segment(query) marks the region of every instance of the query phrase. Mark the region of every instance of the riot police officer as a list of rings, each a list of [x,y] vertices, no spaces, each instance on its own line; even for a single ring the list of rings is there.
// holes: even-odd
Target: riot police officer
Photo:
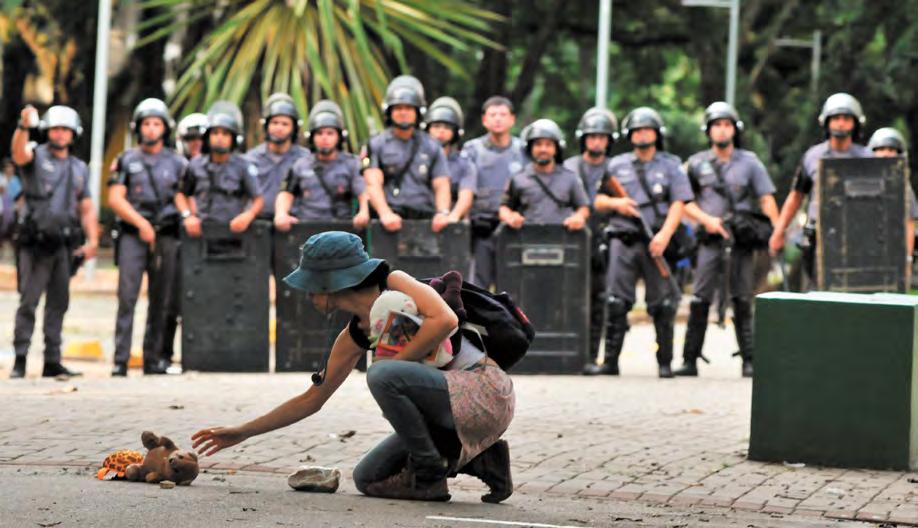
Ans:
[[[743,130],[743,124],[734,108],[726,102],[714,102],[705,109],[703,130],[712,147],[690,157],[685,166],[697,200],[685,205],[686,215],[701,226],[690,309],[683,352],[684,365],[674,373],[678,376],[698,376],[697,361],[701,354],[707,327],[710,307],[716,293],[726,302],[725,296],[731,296],[734,328],[742,360],[742,375],[749,378],[752,374],[753,343],[754,247],[730,226],[740,218],[758,222],[746,214],[758,210],[768,217],[771,224],[776,223],[778,214],[774,196],[775,188],[763,164],[753,152],[740,148],[740,135]]]
[[[35,311],[41,297],[45,293],[43,332],[45,341],[43,377],[69,376],[80,375],[61,364],[61,334],[63,318],[69,306],[69,282],[81,260],[94,258],[98,245],[98,226],[96,212],[89,192],[89,173],[86,163],[72,155],[72,147],[83,131],[77,112],[68,106],[51,106],[38,124],[44,143],[35,147],[29,143],[29,129],[37,118],[37,111],[29,105],[21,113],[20,122],[13,136],[11,149],[13,161],[19,166],[25,198],[25,210],[17,234],[18,281],[20,300],[15,319],[14,339],[15,361],[10,378],[21,378],[25,376],[27,357],[35,322]]]
[[[871,136],[868,142],[867,148],[873,152],[876,157],[886,157],[905,156],[907,152],[905,139],[899,131],[891,127],[883,127],[875,131]]]
[[[867,148],[877,157],[886,157],[907,156],[907,145],[905,139],[898,130],[890,127],[879,128],[874,132],[868,142]],[[909,216],[906,220],[906,238],[907,258],[910,269],[915,245],[915,221],[918,217],[918,205],[912,185],[907,181],[909,201]]]
[[[470,216],[471,221],[473,262],[472,282],[488,289],[496,278],[495,241],[492,236],[499,223],[498,213],[503,193],[511,176],[521,170],[526,162],[523,142],[518,138],[510,135],[510,131],[515,122],[514,106],[510,100],[501,96],[491,96],[482,106],[482,121],[486,134],[468,141],[464,145],[462,151],[466,153],[476,168],[478,183]]]
[[[235,151],[242,146],[242,114],[235,104],[225,101],[218,101],[213,104],[207,114],[208,122],[201,155],[191,160],[182,178],[175,196],[175,203],[183,220],[183,226],[190,237],[201,237],[202,222],[228,223],[231,231],[237,234],[246,231],[263,207],[263,198],[259,189],[257,167]]]
[[[336,103],[328,100],[321,100],[314,105],[309,114],[307,124],[307,140],[314,155],[298,159],[288,172],[276,200],[274,224],[279,231],[288,232],[292,224],[302,221],[335,220],[350,220],[355,229],[364,229],[370,220],[369,207],[359,160],[356,156],[344,150],[347,134],[342,111]],[[356,215],[353,211],[355,199],[358,205]]]
[[[612,112],[602,108],[594,107],[586,111],[580,119],[575,134],[579,142],[579,154],[565,160],[564,166],[578,175],[587,193],[591,208],[605,175],[613,144],[618,137],[618,121]],[[596,362],[603,321],[603,311],[605,303],[605,289],[606,261],[608,254],[607,245],[603,233],[608,216],[591,211],[588,226],[591,232],[590,301],[590,347],[591,361],[584,369],[591,370]]]
[[[178,253],[180,217],[174,203],[175,190],[187,164],[186,160],[165,145],[174,125],[167,106],[160,99],[150,98],[142,101],[134,109],[131,125],[138,146],[121,153],[116,162],[116,169],[109,183],[108,204],[118,217],[117,264],[119,269],[118,308],[115,331],[115,348],[113,376],[126,376],[131,347],[134,312],[144,272],[148,277],[148,292],[149,304],[143,344],[143,368],[145,374],[165,374],[171,358],[171,343],[174,339],[178,309]],[[169,358],[165,354],[165,349],[170,351]]]
[[[246,154],[246,158],[257,167],[260,191],[264,199],[264,206],[259,214],[260,218],[273,220],[275,203],[278,192],[291,167],[299,158],[312,156],[309,150],[296,143],[302,124],[299,113],[291,96],[283,93],[275,93],[268,98],[263,107],[261,123],[265,134],[265,142],[252,149]]]
[[[449,224],[450,204],[450,183],[448,167],[440,145],[426,133],[418,129],[426,107],[423,86],[414,76],[402,75],[392,80],[387,88],[382,108],[387,129],[370,139],[365,148],[363,164],[369,200],[379,217],[380,222],[386,231],[397,231],[401,229],[403,219],[430,219],[432,230],[437,233]]]
[[[532,160],[522,170],[511,177],[499,211],[499,219],[513,229],[519,229],[527,222],[534,224],[560,224],[572,231],[583,229],[589,216],[589,198],[577,174],[563,166],[563,151],[565,144],[561,130],[555,122],[549,119],[539,119],[525,128],[521,135],[528,157]]]
[[[460,141],[464,132],[462,125],[464,120],[461,108],[457,101],[450,97],[440,97],[432,103],[425,116],[426,129],[429,134],[443,145],[443,150],[447,159],[451,180],[451,201],[453,206],[449,216],[450,222],[457,222],[467,217],[472,205],[477,185],[477,171],[466,153],[460,150]]]
[[[660,114],[650,108],[641,106],[628,114],[622,124],[622,134],[633,145],[633,151],[616,156],[610,160],[606,179],[597,194],[594,204],[596,211],[611,213],[608,230],[609,242],[609,266],[607,276],[607,304],[606,311],[605,362],[584,373],[619,375],[618,359],[628,327],[627,315],[635,301],[635,288],[638,278],[643,277],[645,283],[647,312],[653,319],[658,347],[656,355],[660,378],[672,378],[673,324],[680,293],[672,280],[666,281],[652,258],[665,258],[667,250],[677,249],[677,236],[685,203],[694,199],[689,182],[678,157],[663,151],[665,128]],[[640,222],[646,222],[654,236],[648,241]],[[619,183],[628,197],[618,196],[612,178]]]
[[[794,177],[790,191],[782,207],[769,244],[770,253],[775,256],[784,246],[784,232],[796,214],[805,196],[809,198],[807,221],[804,231],[806,237],[804,249],[804,268],[809,278],[814,279],[814,267],[815,229],[818,210],[818,196],[812,192],[818,173],[819,160],[825,158],[852,158],[873,156],[868,149],[854,141],[860,134],[866,121],[861,105],[857,99],[846,93],[836,93],[827,98],[818,117],[818,121],[826,136],[826,140],[809,148],[804,155]]]
[[[203,134],[207,127],[207,115],[200,113],[192,113],[180,120],[176,128],[176,135],[178,152],[188,160],[193,158],[201,153],[203,142]]]

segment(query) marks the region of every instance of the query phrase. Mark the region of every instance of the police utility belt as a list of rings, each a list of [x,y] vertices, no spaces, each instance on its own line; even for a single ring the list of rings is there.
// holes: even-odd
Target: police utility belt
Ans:
[[[20,247],[39,250],[45,252],[52,253],[63,247],[74,249],[80,247],[85,242],[85,236],[81,226],[77,223],[58,227],[43,226],[41,222],[36,220],[35,215],[30,213],[18,220],[16,229],[15,242]]]
[[[725,229],[730,233],[735,247],[754,250],[767,248],[773,229],[769,218],[761,213],[750,211],[737,211],[724,216],[723,221]],[[703,229],[699,229],[697,236],[700,244],[708,245],[719,244],[723,242],[722,235],[709,233]]]
[[[726,183],[721,166],[712,158],[711,163],[718,181],[715,191],[725,197],[728,203],[728,210],[723,219],[724,227],[732,237],[733,245],[741,249],[757,250],[767,248],[773,229],[770,219],[762,213],[753,211],[742,211],[736,209],[736,200]],[[700,244],[719,244],[724,240],[720,235],[708,233],[705,229],[700,229],[697,236]]]
[[[180,234],[181,221],[178,215],[171,215],[162,219],[158,219],[153,215],[147,214],[141,211],[137,211],[153,226],[157,236],[168,236],[178,238]],[[135,225],[120,219],[115,222],[115,229],[113,233],[113,238],[118,238],[122,235],[139,235],[139,230]]]

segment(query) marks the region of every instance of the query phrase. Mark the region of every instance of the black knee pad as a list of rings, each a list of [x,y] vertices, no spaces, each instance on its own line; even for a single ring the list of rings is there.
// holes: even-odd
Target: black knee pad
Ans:
[[[734,297],[732,300],[734,312],[739,317],[751,315],[753,302],[751,298],[745,297]]]
[[[675,317],[677,307],[668,302],[664,302],[659,304],[649,305],[647,309],[648,313],[655,321],[659,319],[660,321],[673,320]]]
[[[692,296],[690,303],[690,309],[701,309],[705,307],[709,308],[711,304],[711,301],[696,296]]]
[[[608,310],[608,314],[610,318],[612,317],[625,315],[632,309],[632,304],[625,300],[614,296],[610,296],[606,299]]]

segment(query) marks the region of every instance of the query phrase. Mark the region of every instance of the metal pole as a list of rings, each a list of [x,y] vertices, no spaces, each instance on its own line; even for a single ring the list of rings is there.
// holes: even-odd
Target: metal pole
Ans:
[[[97,23],[96,57],[95,64],[91,141],[90,175],[90,189],[94,207],[98,213],[100,209],[101,197],[101,173],[103,153],[106,112],[109,51],[109,38],[111,19],[111,0],[99,0]],[[87,263],[87,278],[92,279],[95,269],[95,258]]]
[[[609,45],[611,37],[611,28],[612,6],[611,0],[600,0],[598,35],[597,60],[596,98],[595,106],[602,108],[607,108],[607,101],[609,74]]]
[[[726,102],[732,106],[735,106],[736,75],[738,44],[739,18],[740,0],[731,0],[730,5],[730,13],[729,36],[726,71]]]
[[[821,30],[814,30],[813,35],[812,53],[811,74],[811,87],[812,95],[815,101],[818,95],[819,78],[821,61]]]

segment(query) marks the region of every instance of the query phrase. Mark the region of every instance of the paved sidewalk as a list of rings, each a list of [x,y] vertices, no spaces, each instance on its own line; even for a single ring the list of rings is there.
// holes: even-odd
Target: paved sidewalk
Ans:
[[[746,461],[745,452],[748,434],[750,383],[740,379],[687,379],[664,381],[642,376],[596,379],[567,377],[517,376],[518,413],[508,435],[514,462],[514,479],[519,493],[530,495],[575,496],[678,506],[720,507],[776,514],[918,524],[918,475],[893,472],[790,467]],[[252,418],[305,388],[307,375],[189,375],[178,377],[132,377],[126,380],[98,379],[64,382],[49,380],[0,381],[0,465],[95,467],[109,452],[124,448],[140,449],[139,433],[146,428],[169,436],[187,448],[191,432],[205,426],[234,424]],[[319,415],[281,431],[255,438],[203,462],[204,467],[213,470],[286,474],[301,464],[340,466],[347,478],[360,455],[390,432],[364,385],[363,375],[355,372]],[[482,490],[477,480],[463,477],[451,485],[460,489]],[[348,477],[343,488],[353,493],[353,485]]]
[[[655,376],[652,326],[636,324],[628,335],[622,359],[622,378],[587,378],[572,376],[516,376],[518,413],[507,435],[514,462],[514,479],[520,500],[575,498],[671,508],[763,513],[767,519],[814,519],[814,526],[823,526],[838,519],[918,525],[918,474],[764,464],[747,461],[751,382],[739,377],[739,361],[729,356],[735,348],[731,328],[710,327],[705,351],[713,365],[702,365],[701,379],[658,380]],[[144,377],[133,371],[128,379],[108,379],[109,363],[69,363],[87,372],[87,376],[66,382],[36,379],[41,361],[40,332],[36,332],[27,380],[5,380],[12,358],[7,344],[0,351],[0,468],[94,468],[111,451],[127,448],[140,449],[139,433],[147,428],[189,447],[191,433],[205,426],[234,424],[253,418],[299,392],[309,384],[309,374],[241,375],[207,375],[191,373],[176,377]],[[366,389],[362,373],[355,373],[317,416],[283,430],[256,438],[203,462],[210,472],[283,476],[301,464],[338,465],[344,472],[343,492],[356,494],[349,476],[359,456],[391,431]],[[115,304],[110,297],[76,295],[64,325],[67,340],[77,336],[102,338],[109,356]],[[0,339],[10,343],[16,295],[0,292]],[[450,485],[461,492],[480,494],[483,486],[476,480],[464,476]],[[684,325],[678,325],[676,349],[680,351]],[[138,309],[138,331],[144,314]]]

